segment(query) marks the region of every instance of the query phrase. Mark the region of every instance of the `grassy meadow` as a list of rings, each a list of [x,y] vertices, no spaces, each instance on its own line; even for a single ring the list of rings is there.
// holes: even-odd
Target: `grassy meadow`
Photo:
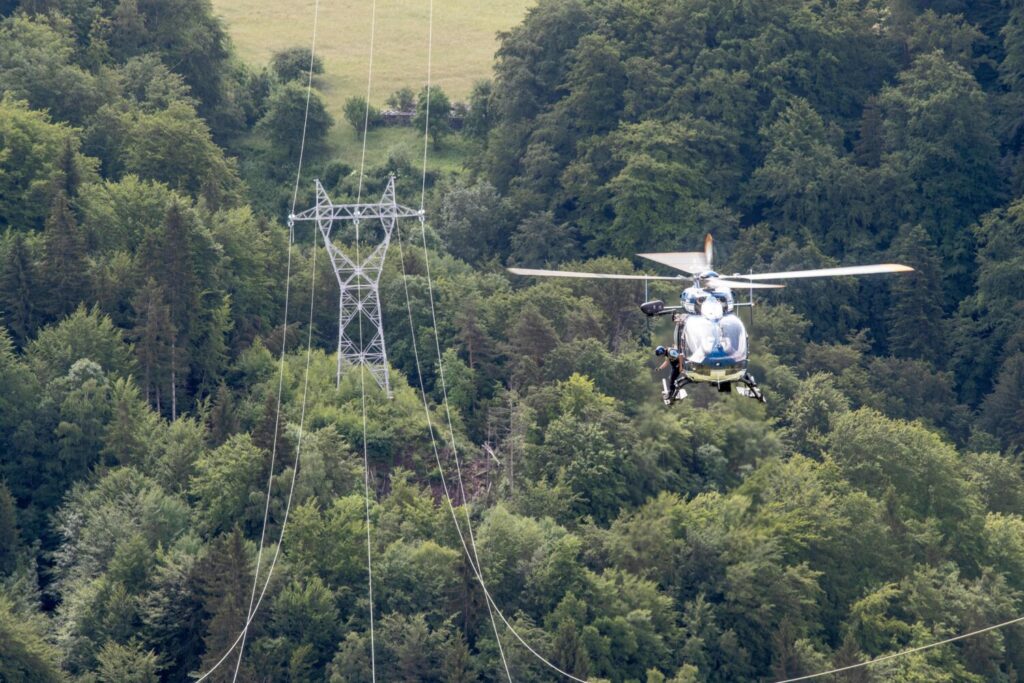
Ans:
[[[466,99],[475,81],[489,77],[497,43],[496,34],[517,24],[535,0],[434,0],[432,82],[441,86],[454,102]],[[324,61],[325,73],[315,81],[336,121],[330,142],[345,163],[357,163],[362,148],[355,134],[343,118],[342,107],[348,97],[366,95],[370,50],[371,2],[350,0],[320,0],[316,50]],[[428,46],[428,16],[430,0],[377,0],[370,100],[380,107],[392,92],[406,85],[418,91],[426,81]],[[284,3],[273,0],[213,0],[215,13],[222,18],[242,59],[252,64],[267,64],[274,52],[291,47],[310,45],[315,3],[311,0]],[[384,159],[396,150],[415,160],[421,153],[422,138],[410,130],[380,130],[368,136],[367,160]],[[459,147],[454,142],[431,157],[441,165],[454,165]]]

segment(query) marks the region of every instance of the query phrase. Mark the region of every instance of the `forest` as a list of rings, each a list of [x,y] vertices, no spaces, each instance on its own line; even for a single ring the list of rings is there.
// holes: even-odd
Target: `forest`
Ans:
[[[492,75],[455,104],[411,65],[408,90],[369,97],[415,99],[418,126],[431,119],[430,151],[457,141],[466,152],[461,169],[435,169],[401,153],[363,169],[338,161],[327,132],[359,117],[329,109],[316,87],[325,66],[300,45],[261,65],[242,62],[208,0],[0,0],[0,682],[135,683],[195,680],[212,669],[244,633],[255,585],[271,577],[243,642],[205,681],[566,681],[519,642],[578,679],[624,683],[774,681],[847,666],[1024,616],[1024,18],[1019,0],[539,0],[520,24],[500,35]],[[796,283],[757,297],[750,361],[768,404],[698,389],[670,410],[662,406],[653,348],[670,334],[637,311],[646,294],[638,283],[528,280],[507,274],[506,266],[647,273],[636,252],[695,250],[712,231],[721,273],[893,262],[914,266],[909,275]],[[380,288],[394,398],[350,368],[336,384],[338,282],[310,224],[286,225],[289,212],[314,205],[313,178],[338,202],[379,197],[393,172],[400,204],[426,207],[426,222],[403,221],[393,239]],[[819,680],[976,683],[1024,680],[1024,622]],[[465,115],[460,131],[444,129],[449,105]],[[658,284],[649,293],[673,303],[679,288]],[[475,555],[459,539],[471,523]],[[314,84],[303,138],[308,73]]]

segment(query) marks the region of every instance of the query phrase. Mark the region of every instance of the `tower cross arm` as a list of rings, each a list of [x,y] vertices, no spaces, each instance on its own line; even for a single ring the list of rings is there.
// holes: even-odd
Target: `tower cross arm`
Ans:
[[[395,204],[376,203],[374,204],[359,204],[315,206],[298,213],[289,215],[289,221],[293,222],[322,220],[323,221],[388,219],[393,218],[414,218],[422,215],[419,210]]]

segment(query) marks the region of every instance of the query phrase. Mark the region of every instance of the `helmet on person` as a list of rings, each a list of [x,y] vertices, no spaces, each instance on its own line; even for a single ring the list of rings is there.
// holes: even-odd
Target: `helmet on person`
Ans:
[[[660,357],[666,355],[667,351],[666,347],[660,345],[656,347],[655,351],[655,355]]]

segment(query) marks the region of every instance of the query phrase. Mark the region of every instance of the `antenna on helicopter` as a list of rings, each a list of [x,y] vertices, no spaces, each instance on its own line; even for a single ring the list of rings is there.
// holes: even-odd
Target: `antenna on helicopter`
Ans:
[[[752,334],[754,327],[754,311],[755,303],[753,297],[753,285],[748,289],[749,293],[750,308],[751,330]],[[750,272],[752,273],[752,268]]]

